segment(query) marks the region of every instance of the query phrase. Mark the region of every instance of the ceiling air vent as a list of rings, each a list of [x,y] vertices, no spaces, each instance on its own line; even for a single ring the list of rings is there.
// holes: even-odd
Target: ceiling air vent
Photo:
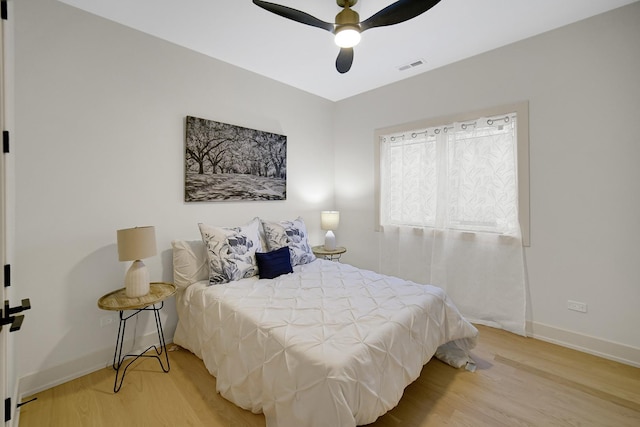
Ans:
[[[399,71],[403,71],[408,70],[422,65],[426,62],[422,59],[419,59],[403,65],[397,67]]]

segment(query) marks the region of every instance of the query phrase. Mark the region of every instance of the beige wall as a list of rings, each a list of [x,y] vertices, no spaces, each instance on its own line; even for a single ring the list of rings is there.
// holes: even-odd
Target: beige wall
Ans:
[[[640,200],[637,196],[640,192],[640,140],[635,129],[640,113],[640,2],[629,6],[411,78],[337,103],[335,112],[336,188],[337,208],[342,211],[339,238],[349,249],[349,262],[375,270],[379,265],[379,237],[373,230],[374,219],[373,130],[382,127],[521,101],[529,101],[530,133],[531,245],[525,252],[529,285],[531,320],[537,336],[578,347],[589,347],[594,353],[619,352],[618,358],[633,358],[640,365],[639,303],[640,299]],[[566,310],[569,299],[588,303],[588,312],[584,314]]]

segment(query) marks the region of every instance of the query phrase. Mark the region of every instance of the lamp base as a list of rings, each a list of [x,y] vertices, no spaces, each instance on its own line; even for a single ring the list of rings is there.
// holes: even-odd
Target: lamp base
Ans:
[[[326,232],[325,238],[324,249],[327,250],[331,251],[336,249],[336,239],[334,233],[330,230]]]
[[[150,288],[149,275],[148,270],[144,263],[140,260],[137,260],[132,263],[125,276],[125,295],[130,298],[140,297],[148,294]]]

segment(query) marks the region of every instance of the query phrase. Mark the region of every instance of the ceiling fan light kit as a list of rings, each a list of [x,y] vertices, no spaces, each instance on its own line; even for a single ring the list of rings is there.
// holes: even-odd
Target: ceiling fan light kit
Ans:
[[[344,8],[335,16],[335,23],[328,23],[296,9],[260,0],[253,0],[254,4],[268,11],[288,19],[307,25],[323,29],[334,34],[335,43],[341,48],[336,61],[336,68],[338,72],[345,73],[350,70],[353,60],[353,49],[360,41],[362,32],[372,28],[393,25],[409,20],[420,15],[435,6],[441,0],[398,0],[373,15],[364,21],[360,21],[359,14],[350,8],[356,4],[358,0],[336,0],[337,6]]]
[[[356,46],[360,42],[361,38],[359,28],[352,26],[344,26],[336,31],[335,40],[336,45],[342,48],[350,48]]]

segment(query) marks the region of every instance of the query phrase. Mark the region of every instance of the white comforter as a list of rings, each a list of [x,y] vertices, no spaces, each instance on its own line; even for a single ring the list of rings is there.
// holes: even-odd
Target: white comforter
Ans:
[[[201,282],[191,285],[178,295],[179,322],[174,342],[194,352],[217,379],[217,392],[241,407],[257,413],[264,412],[268,427],[293,427],[310,426],[345,427],[371,423],[398,403],[406,386],[415,380],[440,345],[456,339],[467,349],[475,344],[477,330],[462,317],[442,289],[358,269],[350,265],[318,259],[310,264],[295,267],[294,272],[271,280],[253,278],[216,286]]]

